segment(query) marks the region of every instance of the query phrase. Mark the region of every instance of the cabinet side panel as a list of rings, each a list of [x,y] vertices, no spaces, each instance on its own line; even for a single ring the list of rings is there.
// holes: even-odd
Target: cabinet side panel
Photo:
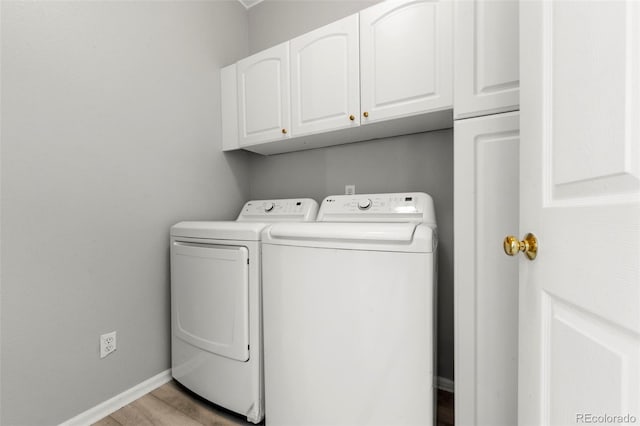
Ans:
[[[238,138],[238,112],[237,73],[237,66],[234,64],[221,69],[221,101],[222,121],[221,125],[222,129],[222,147],[223,151],[239,149]]]

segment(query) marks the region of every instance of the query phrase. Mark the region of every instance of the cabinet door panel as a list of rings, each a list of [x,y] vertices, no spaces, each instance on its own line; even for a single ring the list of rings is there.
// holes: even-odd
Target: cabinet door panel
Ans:
[[[455,22],[455,58],[456,62],[454,83],[456,88],[455,92],[454,113],[455,118],[463,118],[490,114],[518,109],[519,99],[519,8],[517,0],[476,0],[455,2],[454,18]]]
[[[355,126],[359,125],[359,60],[358,37],[358,15],[353,15],[294,39],[290,41],[291,59],[292,102],[292,131],[295,136]],[[352,114],[355,120],[349,119]]]
[[[239,61],[237,65],[238,69],[239,121],[239,141],[241,146],[275,140],[289,137],[290,110],[289,49],[289,43],[286,42]]]
[[[455,280],[454,284],[455,364],[455,424],[509,426],[517,424],[518,334],[518,263],[504,254],[501,242],[505,236],[518,232],[519,170],[519,114],[515,112],[456,121],[454,125],[454,176]]]
[[[450,108],[452,102],[451,3],[444,1],[413,0],[398,2],[385,2],[364,10],[360,14],[361,60],[361,109],[369,116],[363,118],[363,124],[380,120],[411,115],[432,110]]]

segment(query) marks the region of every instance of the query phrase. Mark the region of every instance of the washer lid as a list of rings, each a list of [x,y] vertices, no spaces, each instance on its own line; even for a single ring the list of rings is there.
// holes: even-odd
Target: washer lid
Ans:
[[[256,241],[260,240],[260,233],[269,223],[251,222],[221,221],[193,221],[191,222],[181,222],[171,227],[170,235],[174,237],[182,237],[208,239]]]
[[[326,248],[338,248],[358,250],[397,251],[412,252],[431,252],[435,250],[437,243],[436,229],[425,224],[411,223],[345,223],[313,222],[311,223],[282,223],[274,224],[263,231],[262,236],[263,244],[281,245]]]

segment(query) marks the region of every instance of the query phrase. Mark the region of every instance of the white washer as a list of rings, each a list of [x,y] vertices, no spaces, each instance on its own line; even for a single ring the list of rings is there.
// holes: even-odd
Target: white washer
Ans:
[[[211,402],[246,416],[249,421],[259,423],[264,416],[264,396],[262,350],[260,232],[272,222],[315,220],[318,204],[310,199],[248,201],[235,221],[215,222],[182,222],[172,226],[170,235],[171,273],[172,375],[180,383]]]
[[[426,193],[360,195],[325,197],[315,223],[275,224],[263,230],[263,314],[265,370],[266,422],[268,426],[301,425],[431,425],[434,421],[433,377],[435,358],[434,330],[435,326],[436,262],[437,233],[433,201]]]

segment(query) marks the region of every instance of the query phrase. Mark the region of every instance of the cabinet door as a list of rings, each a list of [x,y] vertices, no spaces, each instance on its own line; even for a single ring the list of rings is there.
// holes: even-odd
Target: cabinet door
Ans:
[[[456,1],[454,8],[455,32],[455,69],[454,80],[455,88],[454,115],[456,119],[515,110],[519,109],[519,8],[517,0],[475,0],[473,1]]]
[[[355,126],[359,125],[360,106],[359,83],[358,14],[356,14],[313,31],[290,41],[291,62],[292,122],[292,132],[295,136]]]
[[[362,124],[425,112],[451,108],[452,102],[452,16],[451,3],[447,1],[427,0],[402,0],[404,1],[384,2],[360,12],[361,84],[361,94]]]
[[[241,147],[289,137],[290,109],[289,42],[285,42],[244,59],[237,62],[238,84],[238,99],[239,141]]]
[[[455,424],[509,426],[517,425],[518,336],[518,264],[504,254],[501,242],[505,235],[518,231],[519,169],[519,114],[515,112],[456,121],[454,125],[454,215],[455,279],[454,283],[455,367]]]

